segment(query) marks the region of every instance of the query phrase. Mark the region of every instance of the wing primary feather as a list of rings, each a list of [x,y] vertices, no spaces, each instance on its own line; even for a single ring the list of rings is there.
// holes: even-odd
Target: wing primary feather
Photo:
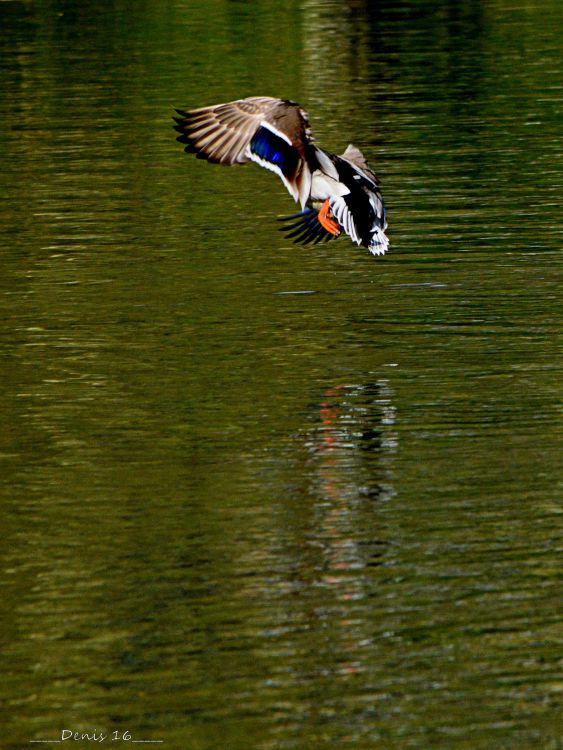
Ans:
[[[279,227],[280,231],[285,233],[287,238],[292,240],[296,243],[306,245],[311,243],[316,244],[322,241],[328,241],[335,237],[325,230],[318,220],[318,212],[311,208],[307,208],[303,211],[286,217],[280,217],[277,221],[284,222],[284,226]]]

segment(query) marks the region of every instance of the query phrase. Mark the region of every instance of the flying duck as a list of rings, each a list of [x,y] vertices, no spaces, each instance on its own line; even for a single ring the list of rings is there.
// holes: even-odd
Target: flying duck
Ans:
[[[269,97],[250,97],[230,102],[189,110],[177,110],[175,130],[181,134],[176,139],[185,144],[185,151],[195,153],[197,157],[215,163],[230,165],[253,161],[278,175],[290,194],[301,206],[301,212],[282,219],[287,236],[302,244],[330,240],[344,232],[357,244],[367,248],[374,255],[384,254],[388,247],[386,213],[378,181],[360,150],[350,143],[342,155],[335,155],[314,144],[307,113],[294,101]]]

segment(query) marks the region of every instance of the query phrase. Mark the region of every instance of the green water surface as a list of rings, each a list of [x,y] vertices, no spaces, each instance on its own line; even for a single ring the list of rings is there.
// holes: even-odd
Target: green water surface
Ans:
[[[159,740],[162,750],[558,750],[562,744],[561,263],[563,8],[559,0],[287,0],[162,0],[0,1],[0,353],[0,543],[1,748],[51,747],[64,730],[107,736],[104,741],[63,741],[70,747],[127,746],[134,740]],[[296,210],[276,176],[252,165],[225,170],[184,155],[171,127],[172,106],[198,106],[251,95],[289,96],[307,108],[318,143],[338,153],[351,141],[363,150],[380,177],[389,212],[390,254],[378,260],[346,239],[312,248],[296,247],[277,230],[276,217]]]

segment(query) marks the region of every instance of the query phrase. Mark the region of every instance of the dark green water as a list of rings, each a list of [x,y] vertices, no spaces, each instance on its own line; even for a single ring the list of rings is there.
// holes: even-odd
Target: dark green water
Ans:
[[[563,10],[559,0],[418,0],[369,3],[358,0],[84,2],[0,2],[1,444],[1,748],[51,747],[30,740],[60,740],[62,730],[105,734],[105,743],[65,741],[71,747],[132,745],[111,738],[128,730],[133,740],[162,740],[162,750],[303,750],[339,747],[363,750],[559,750],[562,746],[561,272]],[[291,97],[307,107],[320,145],[338,152],[351,140],[365,151],[381,179],[389,210],[391,253],[378,261],[345,239],[308,250],[291,245],[277,230],[275,216],[294,212],[293,203],[275,177],[252,166],[222,170],[184,155],[171,130],[171,107],[201,105],[255,94]]]

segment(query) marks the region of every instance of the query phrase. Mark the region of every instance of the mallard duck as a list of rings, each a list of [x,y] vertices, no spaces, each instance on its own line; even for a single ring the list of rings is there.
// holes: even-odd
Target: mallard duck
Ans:
[[[338,156],[316,146],[313,140],[307,113],[296,103],[289,100],[269,97],[251,97],[230,102],[189,110],[176,110],[175,128],[180,134],[176,140],[186,144],[185,150],[211,162],[228,165],[253,161],[278,175],[290,194],[301,206],[301,212],[282,219],[287,236],[303,244],[332,239],[344,232],[357,244],[367,248],[374,255],[384,254],[388,247],[386,214],[378,181],[360,150],[351,144]]]

